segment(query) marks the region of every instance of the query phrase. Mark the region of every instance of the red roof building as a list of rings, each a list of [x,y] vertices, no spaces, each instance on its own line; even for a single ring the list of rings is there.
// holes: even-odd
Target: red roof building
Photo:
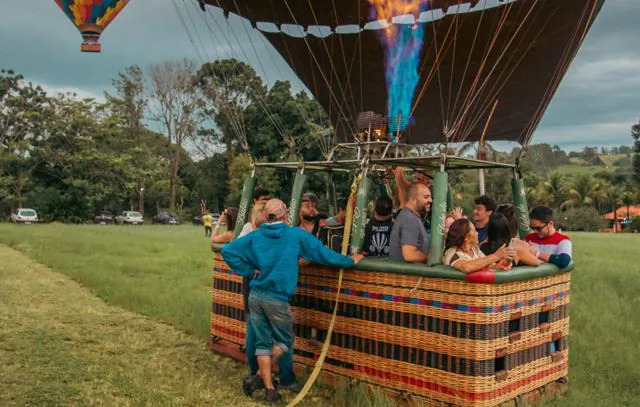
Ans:
[[[640,206],[629,206],[627,213],[627,206],[623,206],[618,208],[616,212],[617,218],[615,223],[616,225],[616,231],[621,231],[623,228],[623,221],[630,220],[640,216]],[[608,231],[613,231],[614,217],[614,212],[610,212],[602,216],[605,220],[609,221],[609,229],[605,229]]]

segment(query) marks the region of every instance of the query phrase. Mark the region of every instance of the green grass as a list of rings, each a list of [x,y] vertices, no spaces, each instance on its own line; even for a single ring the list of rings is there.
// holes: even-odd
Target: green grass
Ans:
[[[173,366],[176,370],[192,368],[203,373],[206,378],[227,387],[232,400],[238,394],[237,381],[245,370],[238,364],[229,364],[229,370],[217,368],[204,346],[208,338],[210,303],[209,291],[211,254],[201,228],[188,226],[174,227],[149,226],[137,227],[38,225],[29,227],[0,224],[0,242],[13,247],[39,262],[70,277],[110,304],[168,323],[183,333],[186,341],[200,343],[200,348],[188,348],[200,362],[196,365],[176,359]],[[640,406],[640,336],[640,265],[638,253],[640,235],[574,234],[574,254],[577,264],[572,280],[569,392],[568,396],[548,402],[548,406]],[[389,401],[371,402],[379,397],[364,399],[363,392],[348,392],[338,389],[335,402],[319,401],[314,397],[312,403],[357,406],[386,406]],[[75,388],[67,385],[56,387],[46,375],[38,381],[63,393],[59,399],[69,403],[92,404],[91,399],[79,394],[65,394]],[[47,363],[46,353],[25,364],[33,369],[33,363],[49,365],[59,356],[56,351]],[[0,384],[3,388],[13,379],[0,371]],[[68,363],[84,363],[82,354],[75,359],[61,357]],[[131,401],[149,389],[140,389],[128,396]],[[215,405],[227,405],[222,397]],[[135,380],[134,373],[126,379]],[[140,399],[150,400],[151,394]]]
[[[105,303],[65,275],[54,272],[6,246],[0,246],[0,304],[0,389],[0,406],[135,405],[165,406],[170,405],[228,405],[251,406],[260,404],[244,397],[238,388],[238,364],[224,357],[208,352],[203,342],[170,326]]]
[[[553,171],[556,171],[564,175],[570,175],[570,176],[586,174],[589,175],[593,175],[600,172],[611,172],[615,171],[615,167],[611,166],[607,167],[603,166],[589,165],[567,164],[565,165],[561,165],[554,168]]]

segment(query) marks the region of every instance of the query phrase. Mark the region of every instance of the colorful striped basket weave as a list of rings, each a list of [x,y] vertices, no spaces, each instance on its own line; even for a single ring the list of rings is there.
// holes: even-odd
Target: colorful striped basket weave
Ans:
[[[507,273],[482,272],[467,276],[446,267],[427,267],[380,261],[363,260],[356,270],[345,271],[337,320],[324,370],[339,375],[364,381],[423,399],[429,404],[443,404],[466,406],[494,406],[567,377],[569,319],[568,314],[570,272],[547,265],[536,268],[517,268]],[[292,302],[295,319],[295,362],[312,367],[324,341],[332,312],[337,282],[336,270],[317,266],[301,269],[298,291]],[[212,342],[225,343],[238,350],[244,345],[245,329],[241,278],[230,271],[217,252],[214,258],[212,324]]]

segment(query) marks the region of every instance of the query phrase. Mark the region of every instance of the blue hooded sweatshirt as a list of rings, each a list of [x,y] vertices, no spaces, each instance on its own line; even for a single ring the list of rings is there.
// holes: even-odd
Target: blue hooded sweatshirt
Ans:
[[[299,269],[298,261],[300,257],[315,263],[334,267],[349,268],[354,265],[354,261],[349,257],[339,254],[324,246],[319,240],[309,233],[299,228],[293,228],[284,223],[262,224],[259,229],[243,237],[225,245],[222,251],[222,256],[231,269],[236,273],[245,277],[252,277],[257,269],[261,272],[250,284],[252,291],[259,291],[279,300],[286,301],[295,294],[297,286]]]

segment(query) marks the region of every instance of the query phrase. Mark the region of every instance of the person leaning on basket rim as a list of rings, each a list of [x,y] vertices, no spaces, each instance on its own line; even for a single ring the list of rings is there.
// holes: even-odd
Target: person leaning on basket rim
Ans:
[[[260,370],[250,382],[244,382],[243,386],[250,386],[249,394],[260,388],[266,388],[266,402],[272,403],[278,400],[279,396],[271,377],[271,366],[293,346],[294,337],[293,326],[293,319],[288,301],[296,292],[299,268],[298,259],[302,257],[315,263],[335,267],[348,268],[358,263],[363,255],[356,255],[349,257],[339,254],[324,246],[317,238],[301,229],[291,227],[286,224],[287,206],[279,199],[271,199],[266,203],[264,211],[266,222],[262,224],[258,230],[228,244],[222,249],[222,256],[233,271],[242,276],[255,275],[251,283],[251,291],[249,299],[249,316],[256,340],[256,354]]]

